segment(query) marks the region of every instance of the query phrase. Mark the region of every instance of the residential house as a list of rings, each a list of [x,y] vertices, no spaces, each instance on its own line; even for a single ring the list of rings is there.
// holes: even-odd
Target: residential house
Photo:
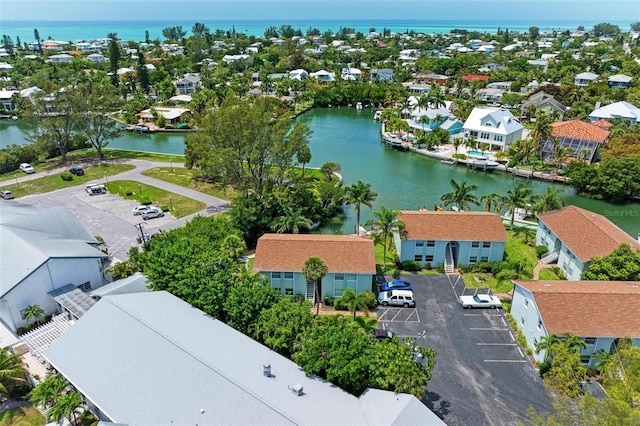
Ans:
[[[285,296],[302,295],[313,302],[321,301],[325,297],[340,297],[344,289],[349,288],[358,293],[372,290],[373,277],[376,273],[373,239],[352,235],[288,234],[266,234],[258,239],[253,268],[267,277],[272,287]],[[320,257],[328,267],[328,274],[318,283],[309,283],[302,274],[304,263],[311,257]]]
[[[475,107],[463,125],[466,138],[475,138],[479,143],[488,143],[491,149],[505,150],[514,142],[522,138],[523,131],[524,127],[514,118],[510,111],[506,110],[490,108],[481,108]]]
[[[398,56],[398,60],[403,63],[413,63],[419,58],[420,54],[419,50],[415,49],[404,49],[399,52]]]
[[[14,102],[15,98],[14,95],[19,92],[15,90],[6,90],[2,89],[0,92],[0,108],[4,110],[12,111],[17,109]]]
[[[478,81],[487,83],[489,79],[489,76],[483,75],[466,75],[462,77],[462,78],[468,82],[473,82]]]
[[[567,107],[556,100],[553,96],[542,91],[540,91],[530,96],[527,100],[522,103],[521,108],[523,115],[532,104],[535,108],[537,113],[538,111],[543,112],[552,117],[557,116],[562,118],[567,110]]]
[[[347,67],[342,69],[341,74],[342,79],[345,80],[353,81],[358,80],[362,77],[362,71],[357,68]]]
[[[477,91],[480,100],[486,102],[501,102],[504,91],[503,89],[495,88],[482,88]]]
[[[320,82],[331,82],[335,81],[335,73],[333,72],[329,72],[325,70],[319,70],[319,71],[312,73],[310,73],[310,76]]]
[[[613,75],[608,78],[608,85],[610,88],[614,88],[629,89],[632,77],[621,74],[617,75]]]
[[[289,72],[289,79],[301,81],[304,81],[308,79],[309,75],[309,74],[306,70],[302,69],[297,69]]]
[[[640,282],[592,281],[515,281],[511,309],[511,313],[527,342],[527,347],[533,349],[535,359],[539,362],[544,361],[545,351],[535,354],[535,347],[543,338],[552,335],[561,336],[567,333],[581,337],[586,345],[580,352],[581,362],[590,368],[596,368],[596,362],[593,355],[600,350],[609,353],[616,353],[616,343],[623,337],[630,337],[636,346],[640,346],[640,318],[637,314],[640,303]]]
[[[549,251],[542,259],[542,263],[549,263],[556,262],[568,280],[580,280],[583,271],[587,269],[592,258],[596,256],[601,257],[609,255],[623,243],[637,247],[639,243],[602,215],[571,205],[560,209],[538,215],[539,220],[536,235],[536,246],[545,245]]]
[[[198,88],[201,87],[201,77],[199,73],[187,73],[180,79],[175,82],[175,84],[178,94],[184,95],[185,94],[191,94],[195,93]]]
[[[626,101],[622,101],[607,105],[603,107],[596,107],[596,109],[589,114],[589,117],[592,122],[602,119],[607,120],[619,119],[628,121],[632,124],[640,123],[640,108]]]
[[[250,56],[246,54],[243,54],[229,55],[228,54],[223,56],[222,61],[228,64],[238,61],[243,61],[248,60]]]
[[[527,60],[527,64],[528,64],[534,67],[538,67],[541,68],[543,73],[546,73],[548,69],[549,63],[545,60],[540,59],[538,60]]]
[[[417,108],[417,97],[410,96],[409,100],[416,108],[411,111],[411,118],[408,123],[412,129],[423,131],[431,131],[443,126],[452,134],[462,133],[463,129],[463,123],[455,117],[455,115],[447,108]],[[427,117],[428,121],[424,123],[420,121],[422,117]]]
[[[394,239],[396,249],[399,254],[400,261],[418,261],[422,267],[434,267],[440,263],[444,264],[446,272],[451,272],[460,265],[473,264],[477,262],[490,262],[503,260],[504,246],[508,239],[501,217],[497,214],[485,212],[449,211],[401,211],[398,220],[403,222],[405,235],[401,236],[399,232],[395,232]]]
[[[506,81],[502,82],[493,82],[488,84],[486,88],[496,89],[500,89],[504,91],[509,91],[513,82],[509,81]]]
[[[74,289],[78,288],[82,291],[88,291],[100,287],[103,283],[103,262],[109,257],[98,249],[99,242],[83,227],[75,216],[66,207],[56,207],[46,210],[39,210],[34,207],[14,201],[4,200],[0,205],[0,233],[2,242],[0,246],[0,320],[13,332],[26,325],[24,310],[31,305],[39,305],[47,315],[59,310],[58,305],[49,293],[70,285]]]
[[[413,395],[370,389],[357,397],[316,376],[307,374],[292,361],[165,291],[105,296],[50,346],[43,354],[48,364],[68,380],[72,387],[81,392],[90,410],[103,424],[158,425],[168,424],[183,425],[245,425],[260,424],[283,425],[350,425],[417,424],[428,426],[445,425],[442,421]]]
[[[86,59],[93,62],[98,63],[108,62],[110,60],[103,55],[99,53],[94,53],[89,55],[88,56],[87,54]]]
[[[186,122],[191,113],[189,109],[184,108],[164,107],[155,107],[156,114],[162,115],[166,121],[167,125],[178,126],[182,123]],[[140,119],[145,123],[156,123],[156,118],[150,109],[146,109],[137,114]]]
[[[379,69],[375,68],[371,69],[370,76],[370,81],[377,81],[394,82],[394,73],[392,69]]]
[[[65,53],[61,54],[57,54],[49,56],[47,60],[44,62],[51,63],[69,63],[73,60],[73,56]]]
[[[571,121],[555,122],[551,124],[552,129],[551,136],[548,140],[542,142],[541,154],[543,160],[549,160],[553,158],[553,153],[557,144],[564,147],[571,149],[570,158],[580,159],[590,162],[597,158],[598,149],[601,144],[605,143],[611,132],[597,125],[577,120],[571,120]]]
[[[588,85],[588,84],[596,82],[599,76],[600,75],[589,72],[585,72],[576,75],[574,81],[575,85],[583,87]]]
[[[431,86],[427,84],[413,83],[401,83],[404,87],[408,88],[410,94],[413,95],[427,95],[429,94],[431,90]]]

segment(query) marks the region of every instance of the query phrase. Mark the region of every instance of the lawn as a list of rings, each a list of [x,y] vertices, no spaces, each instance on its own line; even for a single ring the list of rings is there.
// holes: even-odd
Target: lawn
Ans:
[[[4,189],[10,189],[16,198],[35,194],[46,193],[61,189],[77,186],[89,182],[105,179],[105,176],[112,176],[134,169],[134,165],[111,163],[104,163],[84,168],[85,176],[73,176],[72,181],[64,181],[61,177],[61,172],[29,181],[22,182],[3,187]]]
[[[144,171],[142,174],[154,178],[201,192],[209,195],[228,200],[231,200],[241,195],[229,187],[225,188],[217,184],[203,181],[198,179],[199,173],[197,170],[189,169],[182,167],[159,167]]]
[[[23,406],[21,407],[17,407],[0,413],[0,426],[40,426],[45,425],[45,419],[36,408],[29,406]]]
[[[103,152],[105,159],[132,159],[145,160],[159,162],[174,162],[177,164],[183,164],[186,158],[182,155],[177,155],[157,153],[124,150],[105,148]],[[77,151],[78,153],[95,159],[97,155],[95,148],[86,150]]]
[[[497,293],[508,293],[513,287],[511,280],[505,280],[499,281],[491,273],[469,273],[465,274],[462,274],[462,278],[467,288],[488,288]]]
[[[562,280],[562,278],[556,274],[553,270],[549,269],[541,269],[540,272],[539,276],[539,280]]]
[[[175,217],[180,218],[206,209],[206,204],[200,201],[195,200],[158,188],[134,181],[125,180],[109,182],[106,186],[110,193],[120,195],[122,198],[139,201],[141,204],[150,203],[167,210]]]
[[[533,275],[533,270],[538,262],[538,256],[535,248],[525,243],[524,237],[516,235],[513,231],[507,231],[510,240],[505,245],[505,260],[508,261],[524,260],[527,265],[526,274],[530,279]]]

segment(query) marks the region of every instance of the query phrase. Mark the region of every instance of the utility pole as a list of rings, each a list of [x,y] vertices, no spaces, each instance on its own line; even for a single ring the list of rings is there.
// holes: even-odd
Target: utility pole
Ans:
[[[139,230],[141,242],[144,246],[146,249],[147,243],[143,229],[143,225],[144,226],[147,224],[143,222],[141,222],[133,226],[135,227]]]

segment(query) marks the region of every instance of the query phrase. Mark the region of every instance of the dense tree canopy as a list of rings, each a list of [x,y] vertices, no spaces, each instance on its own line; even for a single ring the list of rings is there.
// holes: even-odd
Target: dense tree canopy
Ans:
[[[623,244],[607,256],[601,257],[594,257],[589,264],[588,268],[582,273],[582,279],[586,280],[623,281],[640,281],[640,251],[632,249],[628,244]]]

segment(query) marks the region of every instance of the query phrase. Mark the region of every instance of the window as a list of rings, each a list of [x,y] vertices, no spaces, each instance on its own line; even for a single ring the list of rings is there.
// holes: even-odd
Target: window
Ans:
[[[271,274],[271,278],[274,279],[281,279],[281,272],[272,272]]]
[[[486,140],[490,139],[490,134],[485,132],[482,132],[480,135],[480,139],[486,139]]]
[[[581,355],[580,358],[582,364],[589,364],[591,357],[591,355]]]
[[[347,281],[356,281],[356,274],[346,274],[346,277]]]
[[[433,262],[434,258],[434,256],[432,255],[428,255],[425,257],[425,261],[428,262]]]
[[[481,262],[488,262],[488,256],[482,256],[480,259]]]
[[[434,240],[431,240],[427,241],[427,247],[435,247],[435,242]]]
[[[520,322],[523,327],[525,323],[525,321],[524,317],[521,317]]]
[[[499,135],[494,135],[494,141],[502,142],[503,140],[503,136]]]
[[[420,254],[416,254],[414,257],[414,261],[416,261],[421,262],[422,260],[422,255]]]
[[[288,279],[289,280],[293,279],[293,272],[284,272],[284,279]]]
[[[287,296],[293,296],[294,292],[293,294],[293,288],[285,288],[284,291],[284,295]]]
[[[596,342],[596,338],[590,337],[586,337],[585,336],[584,341],[587,345],[594,345]]]
[[[77,286],[77,288],[84,292],[90,290],[91,290],[91,285],[89,281],[86,282]]]
[[[472,244],[472,248],[478,248],[480,245],[481,244],[477,241],[473,241]]]
[[[344,281],[344,274],[340,273],[336,273],[335,276],[335,281]]]
[[[477,262],[477,256],[471,256],[469,260],[470,263],[474,263]]]
[[[422,241],[418,241],[415,246],[418,247],[424,247],[424,242]]]
[[[485,248],[490,248],[491,246],[491,242],[486,242],[486,241],[482,243],[482,247]]]
[[[540,330],[542,330],[543,323],[541,319],[539,319],[537,327]]]

